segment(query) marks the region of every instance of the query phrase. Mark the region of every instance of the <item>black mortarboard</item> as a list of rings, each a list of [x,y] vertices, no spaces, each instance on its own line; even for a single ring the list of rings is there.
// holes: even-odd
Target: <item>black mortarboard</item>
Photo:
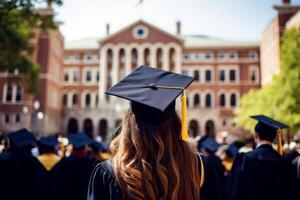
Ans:
[[[90,144],[92,140],[84,133],[74,133],[69,136],[69,140],[71,144],[72,144],[75,149],[78,149],[84,146],[84,145],[88,145]]]
[[[186,127],[186,103],[185,88],[189,86],[194,80],[194,78],[187,76],[154,68],[148,67],[142,65],[135,70],[111,88],[104,93],[116,96],[130,101],[132,110],[135,115],[145,121],[157,125],[162,123],[169,118],[171,114],[175,112],[175,99],[181,94],[183,94],[182,103],[182,119],[183,127]],[[184,134],[188,134],[186,130],[183,130]]]
[[[270,134],[275,135],[276,133],[280,133],[278,135],[278,151],[281,155],[283,154],[282,149],[282,132],[281,130],[288,127],[287,125],[273,119],[269,117],[262,115],[255,115],[250,117],[254,119],[259,121],[258,122],[255,127],[255,131],[261,134]]]
[[[207,138],[203,141],[201,145],[203,145],[201,146],[210,152],[216,152],[220,146],[221,145],[217,143],[213,138],[209,137]]]
[[[234,157],[239,153],[239,149],[244,146],[244,143],[238,141],[234,141],[236,142],[231,143],[227,148],[225,151],[227,155],[232,156],[230,157]]]
[[[93,150],[93,151],[97,152],[102,151],[108,151],[108,145],[105,144],[105,143],[94,141],[96,140],[92,140],[90,144],[90,145]]]
[[[9,134],[8,133],[8,137],[12,145],[17,148],[20,148],[28,146],[33,146],[35,144],[36,140],[33,134],[31,133],[26,129],[20,129],[20,130],[13,132]]]
[[[38,143],[41,145],[48,147],[54,147],[59,143],[57,138],[53,136],[50,136],[46,137],[42,137],[39,141]]]
[[[258,124],[264,124],[262,125],[270,127],[276,130],[279,129],[288,128],[288,126],[284,124],[273,119],[263,115],[255,115],[250,117],[259,121]]]

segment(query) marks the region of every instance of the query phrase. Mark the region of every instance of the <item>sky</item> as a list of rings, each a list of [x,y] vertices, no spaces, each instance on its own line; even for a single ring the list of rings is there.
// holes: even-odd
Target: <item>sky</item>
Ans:
[[[263,31],[271,20],[276,16],[276,11],[271,7],[275,4],[280,4],[282,0],[63,0],[64,4],[60,7],[55,7],[56,16],[56,20],[63,22],[60,28],[67,41],[90,37],[103,37],[105,34],[105,27],[108,22],[112,33],[117,31],[140,19],[142,19],[162,29],[171,33],[175,33],[176,29],[176,21],[180,21],[182,34],[187,35],[206,35],[233,40],[259,41]],[[292,4],[300,4],[300,0],[292,0]]]

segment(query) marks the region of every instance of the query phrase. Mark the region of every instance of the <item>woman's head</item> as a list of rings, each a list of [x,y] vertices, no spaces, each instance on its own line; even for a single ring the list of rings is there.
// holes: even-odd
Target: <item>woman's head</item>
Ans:
[[[124,194],[124,198],[135,199],[198,199],[199,195],[200,179],[197,158],[193,152],[189,148],[186,142],[180,140],[181,122],[176,112],[172,112],[164,122],[160,124],[149,123],[149,121],[139,117],[139,115],[135,114],[130,109],[123,118],[120,133],[113,141],[111,145],[111,150],[115,153],[114,160],[114,166],[117,179]]]

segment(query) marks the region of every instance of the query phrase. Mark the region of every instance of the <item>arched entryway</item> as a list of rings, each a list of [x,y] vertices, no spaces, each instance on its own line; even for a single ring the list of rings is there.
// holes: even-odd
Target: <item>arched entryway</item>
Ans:
[[[98,130],[98,135],[101,136],[102,140],[106,141],[105,140],[107,139],[108,129],[108,124],[106,119],[102,119],[99,121]]]
[[[68,134],[77,133],[78,131],[78,123],[77,119],[73,118],[70,118],[68,122],[67,131]]]
[[[214,139],[215,135],[215,124],[212,120],[208,120],[206,123],[205,128],[205,135],[208,136],[213,137]]]
[[[83,123],[83,129],[84,133],[85,133],[91,138],[93,138],[93,135],[94,129],[92,120],[88,118],[89,119],[85,119]]]
[[[195,136],[199,135],[199,125],[197,121],[198,120],[191,120],[189,124],[189,135],[192,137],[197,137]]]

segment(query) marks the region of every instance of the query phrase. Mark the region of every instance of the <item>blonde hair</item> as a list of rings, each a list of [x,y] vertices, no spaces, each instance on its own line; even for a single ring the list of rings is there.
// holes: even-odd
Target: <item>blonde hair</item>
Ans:
[[[176,113],[158,127],[148,124],[141,120],[137,119],[135,115],[129,110],[122,121],[120,134],[114,139],[111,145],[111,151],[115,154],[113,159],[114,165],[114,171],[123,194],[123,199],[148,199],[146,200],[169,199],[175,200],[182,199],[188,199],[190,200],[199,199],[200,187],[200,175],[197,156],[190,149],[187,143],[180,139],[180,135],[181,125],[179,117]]]

